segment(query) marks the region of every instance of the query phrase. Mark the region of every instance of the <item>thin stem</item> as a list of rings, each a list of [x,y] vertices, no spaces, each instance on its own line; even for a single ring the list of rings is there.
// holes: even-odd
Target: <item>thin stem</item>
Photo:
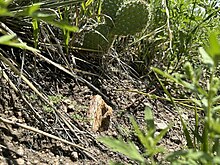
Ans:
[[[210,71],[212,72],[209,80],[209,87],[208,91],[207,104],[206,113],[205,111],[206,115],[206,118],[204,126],[203,139],[203,151],[207,153],[209,152],[209,125],[211,122],[212,114],[211,110],[212,106],[212,101],[213,95],[212,97],[212,92],[211,88],[212,90],[213,78],[215,68],[214,70],[214,68]]]

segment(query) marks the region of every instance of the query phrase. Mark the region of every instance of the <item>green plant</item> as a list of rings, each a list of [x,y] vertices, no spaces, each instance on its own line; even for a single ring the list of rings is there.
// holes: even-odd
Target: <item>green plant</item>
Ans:
[[[136,137],[137,136],[141,143],[142,147],[144,147],[144,152],[141,154],[137,146],[134,142],[128,140],[127,142],[126,142],[121,139],[117,139],[109,137],[104,137],[98,139],[105,144],[114,151],[119,152],[125,155],[132,160],[133,160],[141,164],[156,164],[154,157],[156,154],[164,152],[163,148],[157,145],[158,143],[163,137],[166,133],[168,131],[169,127],[166,128],[156,135],[155,133],[156,129],[155,130],[154,120],[153,116],[152,111],[149,107],[145,107],[145,117],[146,125],[144,129],[145,130],[141,130],[133,117],[130,117],[130,120],[133,126]],[[146,160],[149,158],[150,162]]]
[[[170,153],[166,156],[166,160],[173,164],[220,164],[220,122],[219,117],[220,107],[219,102],[220,98],[219,94],[220,84],[220,80],[218,77],[218,66],[220,59],[220,44],[218,37],[220,33],[214,32],[210,34],[209,43],[205,47],[205,49],[201,47],[199,49],[204,65],[204,70],[201,66],[194,69],[190,62],[186,62],[184,66],[185,73],[173,73],[172,75],[157,68],[152,67],[152,69],[155,73],[167,97],[163,98],[153,95],[145,94],[152,99],[164,99],[171,102],[178,112],[187,144],[186,148]],[[148,108],[145,112],[145,119],[147,122],[147,133],[142,133],[137,124],[132,117],[131,120],[133,126],[136,134],[140,140],[145,149],[145,153],[141,155],[133,142],[128,141],[127,143],[120,139],[118,140],[111,138],[101,138],[100,140],[115,151],[120,152],[132,159],[141,164],[148,164],[143,156],[149,156],[152,164],[154,164],[153,155],[154,155],[162,151],[161,149],[155,150],[157,142],[161,139],[166,132],[168,128],[162,131],[159,136],[152,139],[155,128],[154,126],[152,114],[150,114]],[[189,104],[181,103],[181,99],[177,99],[173,97],[157,74],[158,74],[171,81],[183,87],[191,92],[193,97],[189,99]],[[181,112],[186,111],[188,107],[194,110],[194,120],[195,122],[192,128],[183,118]],[[205,78],[207,87],[203,83]],[[201,114],[201,110],[205,115]]]
[[[195,97],[191,99],[194,104],[194,118],[195,120],[194,129],[190,129],[186,123],[181,116],[181,108],[177,105],[172,96],[168,91],[160,80],[159,80],[167,96],[171,102],[175,107],[180,114],[180,118],[187,143],[187,149],[175,152],[170,154],[167,158],[173,164],[178,164],[182,163],[187,164],[220,164],[220,142],[219,144],[220,137],[220,133],[219,129],[220,127],[219,112],[220,108],[219,103],[220,96],[218,95],[220,84],[220,80],[216,74],[220,57],[220,44],[218,40],[219,33],[215,32],[210,34],[209,44],[204,48],[199,48],[199,51],[202,57],[205,68],[200,67],[195,70],[190,62],[186,62],[184,66],[185,70],[185,74],[175,73],[173,76],[156,68],[152,68],[155,73],[159,74],[172,81],[182,86],[193,93]],[[205,79],[207,86],[201,83],[205,80],[202,77],[202,73],[207,78]],[[204,113],[204,117],[202,117],[200,113],[200,109],[202,109]],[[206,73],[205,69],[209,70]]]
[[[168,65],[166,65],[171,72],[174,70],[179,69],[185,61],[193,62],[197,57],[197,48],[202,45],[203,41],[208,39],[209,34],[210,30],[214,29],[215,27],[219,26],[218,19],[218,14],[219,10],[216,6],[218,1],[212,1],[208,2],[203,0],[195,1],[187,0],[185,1],[170,1],[167,5],[167,9],[169,12],[169,17],[166,18],[169,22],[171,33],[169,36],[170,40],[168,47],[170,51],[167,55],[167,61]]]
[[[65,99],[65,97],[61,95],[58,95],[54,96],[48,96],[48,100],[54,105],[56,105],[60,103],[61,101]],[[54,110],[52,107],[47,104],[43,105],[43,110],[47,112],[53,112]]]
[[[141,31],[145,26],[146,28],[148,17],[148,8],[147,4],[143,1],[138,0],[132,1],[122,1],[114,0],[112,1],[108,0],[104,0],[103,3],[102,8],[102,12],[105,16],[105,23],[96,25],[95,29],[90,31],[85,34],[84,39],[83,46],[86,48],[92,49],[107,50],[111,45],[114,40],[114,37],[117,35],[122,36],[133,35]]]
[[[150,0],[148,5],[148,9],[149,13],[148,23],[146,27],[141,33],[137,33],[134,37],[133,42],[129,44],[129,49],[134,47],[137,49],[132,53],[136,55],[132,64],[132,66],[139,74],[144,76],[148,75],[151,66],[158,67],[162,66],[170,73],[174,71],[182,70],[182,64],[188,61],[193,62],[197,61],[197,48],[202,45],[203,41],[208,40],[209,31],[219,26],[219,8],[217,8],[218,2],[216,1],[194,0],[183,0],[174,1],[154,0]]]
[[[19,48],[25,50],[29,50],[31,55],[35,55],[41,56],[38,49],[39,39],[39,23],[44,23],[51,26],[60,28],[67,31],[76,32],[78,31],[78,27],[72,25],[68,23],[64,20],[58,18],[56,14],[57,14],[55,10],[52,10],[52,6],[54,8],[72,4],[77,4],[79,1],[75,1],[69,2],[71,1],[61,2],[44,2],[34,3],[30,1],[26,1],[22,3],[21,1],[6,1],[0,0],[0,19],[1,23],[0,30],[1,35],[0,40],[0,45],[6,45],[10,47]],[[0,55],[0,60],[5,64],[17,75],[38,95],[46,100],[47,100],[45,96],[37,90],[37,89],[22,73],[23,68],[18,68],[18,65],[14,65],[16,61],[12,62],[8,60],[5,56],[5,52],[1,50]],[[30,35],[25,30],[26,27],[30,28],[32,25],[33,31],[33,38],[21,38],[20,30],[24,30],[26,35]],[[23,40],[23,39],[29,43],[35,43],[29,47]],[[36,67],[36,57],[34,61]],[[20,24],[24,24],[24,26],[20,26]],[[11,26],[7,26],[8,23]]]
[[[108,26],[113,27],[114,27],[114,20],[116,16],[116,14],[120,7],[123,3],[125,1],[121,0],[103,0],[102,7],[102,13],[104,13],[106,18],[105,20],[107,25],[108,23]]]
[[[72,114],[71,117],[73,119],[81,122],[86,121],[82,115],[78,114]]]

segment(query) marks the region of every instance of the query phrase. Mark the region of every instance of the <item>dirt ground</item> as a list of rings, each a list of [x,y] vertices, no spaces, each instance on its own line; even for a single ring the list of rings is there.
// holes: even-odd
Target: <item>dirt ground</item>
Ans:
[[[136,90],[152,94],[163,95],[160,85],[152,79],[147,78],[144,80],[119,75],[119,76],[114,75],[109,78],[105,76],[101,77],[95,76],[87,76],[86,79],[100,90],[108,99],[107,104],[113,107],[113,115],[111,119],[109,130],[102,132],[93,132],[87,116],[90,98],[98,93],[86,84],[75,80],[62,72],[55,70],[50,70],[46,71],[41,69],[34,79],[34,83],[42,93],[42,90],[56,106],[57,111],[64,116],[62,118],[42,101],[39,97],[28,88],[24,83],[20,83],[19,77],[10,77],[20,89],[20,94],[15,92],[4,78],[0,76],[0,113],[2,118],[28,126],[34,127],[35,129],[43,131],[73,143],[82,147],[82,148],[75,147],[50,137],[37,133],[32,130],[22,128],[15,124],[7,124],[4,122],[0,122],[0,165],[10,164],[19,165],[25,164],[30,165],[34,164],[39,165],[44,165],[49,164],[53,165],[96,164],[109,164],[110,161],[115,161],[127,164],[136,164],[123,155],[112,151],[95,139],[102,136],[122,137],[126,140],[129,139],[139,143],[132,130],[132,126],[129,120],[129,116],[133,115],[140,126],[144,125],[144,110],[146,106],[150,106],[154,113],[155,123],[158,131],[172,124],[172,126],[159,145],[164,146],[166,150],[166,153],[177,150],[184,146],[185,142],[182,133],[178,114],[169,102],[158,100],[153,100],[141,94],[128,91],[131,90]],[[160,154],[155,157],[160,163],[165,164],[164,155]],[[190,116],[185,115],[184,117],[186,121]],[[66,125],[65,121],[70,122],[70,126]],[[27,98],[25,102],[23,98]]]

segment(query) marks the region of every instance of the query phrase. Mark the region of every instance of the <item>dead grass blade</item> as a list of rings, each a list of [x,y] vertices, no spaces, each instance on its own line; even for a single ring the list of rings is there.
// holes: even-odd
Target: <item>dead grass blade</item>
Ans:
[[[73,143],[66,140],[53,135],[40,130],[33,127],[28,126],[26,125],[11,121],[7,119],[5,119],[1,117],[0,116],[0,121],[6,124],[9,124],[24,128],[25,129],[38,133],[51,138],[62,142],[70,145],[77,148],[85,151],[86,155],[95,161],[98,161],[91,155],[89,154],[91,154],[87,149],[82,147],[79,145]]]
[[[0,60],[1,60],[10,67],[10,68],[16,75],[20,76],[23,81],[38,95],[45,101],[48,103],[50,102],[47,100],[46,96],[45,96],[41,93],[39,91],[26,77],[22,74],[21,73],[8,59],[4,57],[2,53],[0,53]]]
[[[83,83],[84,83],[89,87],[93,89],[95,91],[100,95],[102,96],[105,101],[115,107],[116,107],[116,105],[112,103],[106,95],[105,95],[97,88],[92,84],[88,82],[88,81],[77,75],[71,71],[68,70],[59,64],[45,57],[39,53],[35,52],[33,52],[34,54],[48,63],[51,64],[56,67],[62,71],[66,73],[75,79],[76,79],[82,82]]]
[[[15,92],[18,93],[18,89],[17,88],[14,84],[9,78],[3,69],[0,67],[0,73],[2,73],[3,78],[6,80]]]

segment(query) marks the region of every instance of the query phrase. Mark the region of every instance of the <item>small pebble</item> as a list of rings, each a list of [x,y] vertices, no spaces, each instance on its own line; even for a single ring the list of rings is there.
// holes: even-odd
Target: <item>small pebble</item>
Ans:
[[[159,132],[155,132],[154,135],[155,138],[157,136],[161,133]]]
[[[166,123],[162,122],[158,123],[156,123],[157,127],[158,130],[162,130],[168,127]]]
[[[16,160],[17,164],[20,165],[24,165],[25,163],[25,161],[21,158],[17,159]]]
[[[20,146],[17,150],[17,153],[22,156],[24,155],[24,149],[21,147]]]
[[[171,138],[173,142],[178,143],[180,143],[181,142],[179,138],[176,136],[172,136]]]
[[[22,113],[20,111],[16,113],[19,115],[17,116],[22,117]]]
[[[76,152],[72,152],[71,155],[75,160],[78,160],[78,153]]]
[[[33,164],[37,164],[35,165],[39,164],[39,161],[38,160],[34,160],[33,163]]]

